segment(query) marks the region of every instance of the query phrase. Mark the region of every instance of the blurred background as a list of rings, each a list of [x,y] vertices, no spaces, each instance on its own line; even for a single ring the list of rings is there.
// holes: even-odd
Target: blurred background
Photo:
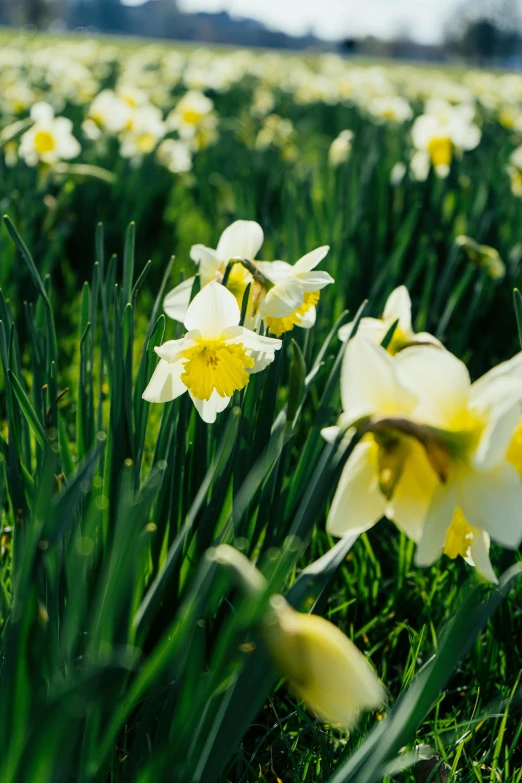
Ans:
[[[21,35],[29,36],[38,30],[61,31],[78,31],[84,34],[105,33],[245,46],[340,52],[348,55],[434,61],[461,60],[472,64],[522,69],[522,17],[519,0],[367,0],[363,3],[352,0],[284,0],[139,0],[0,0],[0,24],[18,26]]]

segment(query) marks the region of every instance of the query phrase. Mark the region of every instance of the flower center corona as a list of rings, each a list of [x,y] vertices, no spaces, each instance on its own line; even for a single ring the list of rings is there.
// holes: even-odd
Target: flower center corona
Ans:
[[[231,397],[236,390],[240,390],[246,386],[250,377],[247,370],[254,367],[254,360],[248,356],[243,346],[239,344],[228,344],[217,340],[215,341],[201,341],[181,353],[184,360],[184,372],[181,376],[181,380],[195,398],[208,401],[215,389],[221,397]]]
[[[193,109],[185,109],[182,113],[182,119],[184,124],[189,125],[195,125],[200,122],[204,115],[200,112]]]
[[[432,163],[435,167],[440,166],[450,166],[452,155],[452,141],[448,138],[434,138],[428,144],[428,151],[430,155]]]
[[[138,137],[137,144],[138,148],[141,152],[146,154],[152,152],[156,145],[157,141],[155,136],[151,133],[145,133]]]
[[[318,303],[320,296],[320,291],[305,293],[302,305],[291,314],[281,318],[277,318],[266,316],[265,320],[270,332],[275,335],[279,336],[284,333],[293,329],[295,325],[299,326],[302,319],[309,310]]]
[[[453,560],[459,555],[464,558],[468,555],[474,533],[474,529],[467,521],[460,507],[456,507],[451,524],[446,534],[446,538],[444,548],[444,553]]]
[[[228,278],[227,287],[235,297],[241,309],[244,294],[247,286],[252,280],[252,275],[239,263],[235,263],[232,267]]]
[[[35,135],[34,139],[34,143],[36,151],[40,154],[44,154],[53,151],[55,147],[55,140],[50,132],[43,130],[39,130]]]

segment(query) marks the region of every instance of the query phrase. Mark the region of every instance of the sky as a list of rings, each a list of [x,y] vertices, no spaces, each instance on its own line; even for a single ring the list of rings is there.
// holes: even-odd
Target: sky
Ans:
[[[444,23],[450,18],[452,9],[458,5],[458,0],[177,0],[181,10],[190,11],[204,10],[209,11],[228,10],[232,15],[252,17],[291,34],[302,34],[311,29],[321,37],[333,39],[371,34],[383,37],[391,37],[397,33],[406,31],[417,40],[429,43],[440,40]],[[141,0],[126,0],[135,4]]]

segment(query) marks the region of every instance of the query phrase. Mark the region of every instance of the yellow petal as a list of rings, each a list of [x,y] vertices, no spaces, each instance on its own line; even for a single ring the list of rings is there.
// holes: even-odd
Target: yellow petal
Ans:
[[[265,625],[264,636],[267,647],[276,667],[286,679],[293,692],[321,717],[329,722],[348,728],[356,722],[360,709],[379,707],[384,697],[384,690],[366,659],[351,641],[333,624],[321,617],[295,612],[281,596],[273,596],[271,603],[273,611],[269,616]]]

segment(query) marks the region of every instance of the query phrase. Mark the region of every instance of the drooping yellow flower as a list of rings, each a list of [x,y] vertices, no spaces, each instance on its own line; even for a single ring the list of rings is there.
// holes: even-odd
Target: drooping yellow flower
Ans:
[[[267,581],[257,568],[241,552],[223,543],[211,552],[211,558],[227,571],[244,595],[251,598],[263,607],[260,625],[262,639],[275,667],[286,680],[293,692],[321,717],[328,722],[348,728],[354,724],[360,711],[380,706],[384,700],[384,689],[366,659],[351,641],[333,624],[319,616],[296,612],[281,595],[274,594],[267,600]]]
[[[384,699],[384,690],[366,659],[351,641],[334,625],[320,616],[300,613],[294,610],[282,596],[272,596],[271,609],[264,622],[263,637],[275,666],[286,679],[291,690],[322,718],[333,724],[349,728],[355,723],[361,710],[375,708],[381,705]]]

